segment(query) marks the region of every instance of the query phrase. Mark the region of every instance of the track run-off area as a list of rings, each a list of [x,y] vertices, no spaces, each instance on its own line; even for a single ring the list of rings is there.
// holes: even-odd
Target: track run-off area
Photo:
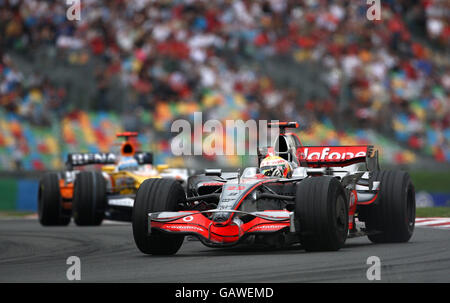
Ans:
[[[381,282],[450,282],[450,224],[444,224],[450,219],[438,218],[418,218],[414,234],[409,243],[373,244],[365,237],[348,239],[344,248],[336,252],[305,252],[299,245],[287,249],[263,250],[252,247],[239,247],[223,249],[216,249],[205,247],[198,241],[186,240],[177,255],[160,257],[144,255],[135,247],[130,223],[105,222],[99,227],[77,227],[72,223],[67,227],[42,227],[36,219],[0,219],[0,282],[69,282],[66,274],[70,266],[66,262],[71,255],[80,258],[81,282],[199,282],[266,282],[270,283],[285,282],[369,282],[366,273],[371,265],[367,263],[367,259],[372,256],[379,257],[381,264]]]

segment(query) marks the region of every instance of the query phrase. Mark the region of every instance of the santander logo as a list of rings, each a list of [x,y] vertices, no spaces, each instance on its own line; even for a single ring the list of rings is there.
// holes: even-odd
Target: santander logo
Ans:
[[[308,161],[321,160],[326,161],[347,160],[355,158],[365,157],[367,153],[367,146],[347,146],[349,147],[341,146],[337,147],[308,147],[300,148],[299,152],[300,158]]]

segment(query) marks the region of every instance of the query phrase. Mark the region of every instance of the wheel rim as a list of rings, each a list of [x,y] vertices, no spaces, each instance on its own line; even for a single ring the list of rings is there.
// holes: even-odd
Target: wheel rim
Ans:
[[[407,213],[406,222],[408,226],[408,230],[411,232],[413,231],[415,224],[415,206],[414,191],[410,188],[412,187],[408,187],[407,192],[406,215]]]
[[[342,196],[337,197],[336,208],[336,225],[339,232],[345,232],[346,226],[348,224],[347,220],[345,204],[344,200]]]
[[[38,195],[38,211],[39,217],[42,217],[43,211],[43,203],[42,198],[43,200],[42,188],[42,184],[39,188]]]

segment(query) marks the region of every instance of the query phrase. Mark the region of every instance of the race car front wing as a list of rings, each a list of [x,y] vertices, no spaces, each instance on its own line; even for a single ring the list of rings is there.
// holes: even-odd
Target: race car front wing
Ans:
[[[272,233],[287,230],[291,232],[295,232],[294,217],[294,213],[284,210],[276,210],[252,212],[246,212],[235,210],[231,210],[213,209],[215,210],[199,211],[161,212],[147,214],[149,215],[148,233],[151,234],[153,229],[169,233],[177,234],[192,235],[198,237],[206,246],[229,246],[237,244],[248,236],[254,234]],[[213,221],[208,217],[208,214],[229,212],[241,215],[248,215],[254,218],[245,223],[236,216],[233,219],[229,224]]]

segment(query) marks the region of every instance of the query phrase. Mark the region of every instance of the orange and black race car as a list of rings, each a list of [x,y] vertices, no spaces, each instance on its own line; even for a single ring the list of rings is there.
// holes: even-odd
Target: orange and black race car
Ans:
[[[68,225],[72,216],[76,225],[99,225],[104,218],[123,221],[130,221],[135,194],[141,183],[150,178],[173,178],[182,185],[186,183],[188,173],[186,169],[169,169],[168,165],[161,165],[153,166],[153,155],[148,152],[137,152],[133,138],[138,134],[134,132],[124,132],[116,135],[125,139],[121,146],[120,154],[110,153],[73,153],[68,155],[66,163],[66,171],[58,173],[52,172],[45,175],[40,181],[38,195],[38,214],[40,223],[45,226],[56,225]],[[97,170],[83,170],[88,166],[96,165]]]

